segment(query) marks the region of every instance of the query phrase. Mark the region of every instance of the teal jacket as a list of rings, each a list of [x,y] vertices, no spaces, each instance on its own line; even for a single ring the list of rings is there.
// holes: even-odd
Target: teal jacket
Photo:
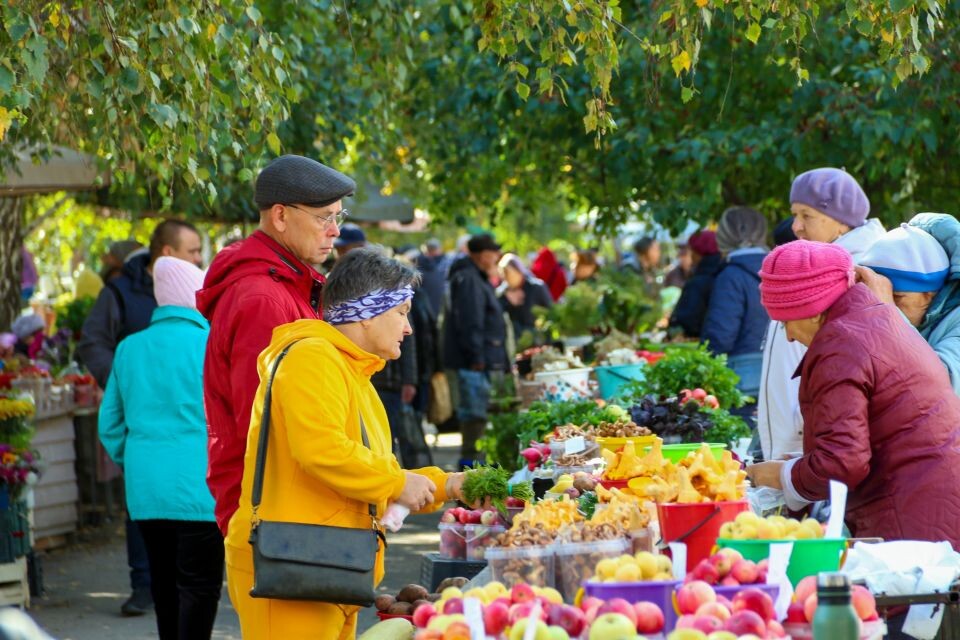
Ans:
[[[124,470],[128,513],[132,520],[161,519],[214,522],[214,501],[206,483],[207,459],[207,434],[203,400],[203,367],[209,324],[198,311],[184,307],[162,306],[154,310],[149,327],[124,339],[118,346],[99,413],[99,435],[105,450]]]
[[[950,270],[947,281],[934,298],[918,329],[946,366],[955,392],[960,396],[960,221],[950,215],[933,213],[923,213],[915,216],[909,223],[933,235],[943,247],[950,261]]]

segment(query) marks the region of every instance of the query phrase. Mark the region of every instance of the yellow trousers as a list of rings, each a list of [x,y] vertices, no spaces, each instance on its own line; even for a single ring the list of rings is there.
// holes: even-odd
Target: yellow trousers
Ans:
[[[227,577],[230,600],[240,619],[242,640],[354,640],[356,636],[357,622],[359,607],[314,602],[281,600],[250,597],[249,592],[253,585],[252,559],[249,551],[245,555],[227,544]]]

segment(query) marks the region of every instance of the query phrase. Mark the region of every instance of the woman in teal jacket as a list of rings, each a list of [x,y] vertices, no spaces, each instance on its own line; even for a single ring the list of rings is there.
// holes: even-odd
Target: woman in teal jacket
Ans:
[[[157,302],[149,327],[124,339],[117,349],[99,415],[99,437],[108,455],[124,469],[128,515],[141,529],[150,563],[152,593],[156,609],[160,640],[210,638],[222,587],[224,555],[223,540],[214,518],[214,501],[205,481],[207,466],[207,437],[202,390],[203,365],[209,325],[196,309],[195,292],[202,287],[203,273],[191,263],[171,257],[160,257],[153,266],[154,292]]]
[[[885,234],[862,258],[858,275],[874,292],[883,301],[895,304],[932,347],[948,370],[953,388],[960,396],[960,221],[950,215],[935,213],[917,214],[909,223]]]

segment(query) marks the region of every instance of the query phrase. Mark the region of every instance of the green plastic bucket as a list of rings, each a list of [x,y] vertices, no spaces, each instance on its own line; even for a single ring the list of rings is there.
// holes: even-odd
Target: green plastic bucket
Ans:
[[[606,401],[616,397],[624,386],[634,381],[641,381],[645,378],[644,368],[647,364],[643,361],[637,363],[595,367],[594,371],[599,385],[600,396]]]
[[[663,457],[672,462],[676,463],[682,460],[689,454],[698,451],[701,447],[701,443],[684,443],[680,444],[667,444],[662,446]],[[727,449],[727,445],[722,443],[708,443],[715,458],[718,460],[722,460],[723,451]],[[648,451],[652,448],[647,446],[644,452]]]
[[[793,542],[793,549],[787,571],[788,577],[794,586],[805,577],[824,572],[837,571],[841,566],[847,546],[847,540],[843,538],[830,538],[806,540],[782,540],[778,541],[766,540],[738,540],[721,538],[717,540],[717,547],[734,549],[742,554],[744,558],[756,562],[768,558],[770,554],[770,545],[779,542]]]

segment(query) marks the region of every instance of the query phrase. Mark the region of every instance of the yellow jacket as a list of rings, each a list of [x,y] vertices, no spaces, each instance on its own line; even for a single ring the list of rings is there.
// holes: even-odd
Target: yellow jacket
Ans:
[[[364,351],[328,323],[308,318],[277,327],[267,348],[259,355],[258,368],[261,381],[253,406],[246,451],[239,509],[231,519],[226,542],[229,562],[252,572],[252,555],[248,539],[251,527],[251,496],[264,396],[275,357],[288,345],[296,341],[280,365],[273,384],[270,432],[261,505],[258,510],[259,519],[363,528],[371,528],[368,504],[375,504],[381,517],[388,503],[400,496],[405,483],[404,473],[393,454],[387,415],[369,378],[384,367],[384,359]],[[437,487],[435,511],[447,500],[445,485],[447,474],[435,466],[414,471],[431,479]],[[359,418],[362,414],[370,446],[369,450],[362,443]],[[376,583],[383,578],[383,547],[377,560]]]

